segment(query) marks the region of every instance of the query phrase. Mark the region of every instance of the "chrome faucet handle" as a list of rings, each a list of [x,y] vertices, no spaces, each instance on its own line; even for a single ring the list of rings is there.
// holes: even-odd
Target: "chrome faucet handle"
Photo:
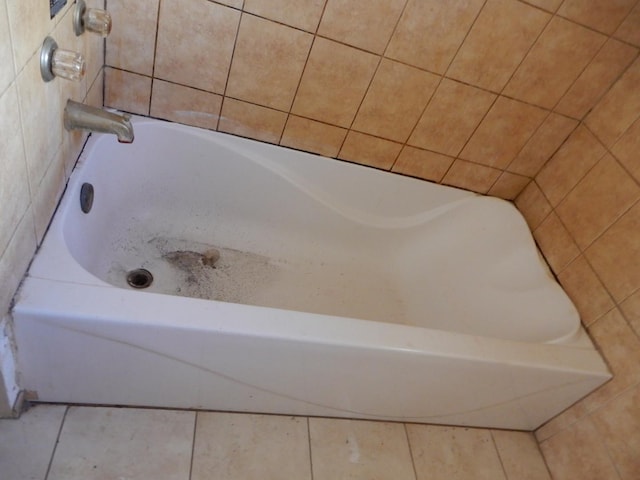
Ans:
[[[112,25],[112,19],[110,14],[106,10],[98,9],[88,9],[84,0],[77,0],[73,19],[74,31],[77,36],[81,35],[86,30],[100,35],[103,37],[107,37],[111,31]]]
[[[57,77],[75,81],[80,81],[84,76],[86,69],[86,63],[82,55],[76,52],[60,49],[55,41],[52,37],[46,37],[41,48],[40,63],[41,76],[46,83]]]

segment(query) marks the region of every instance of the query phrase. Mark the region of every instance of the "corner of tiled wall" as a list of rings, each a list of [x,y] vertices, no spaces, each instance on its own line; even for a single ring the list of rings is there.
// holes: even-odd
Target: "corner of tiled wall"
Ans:
[[[67,133],[62,126],[62,114],[67,98],[102,106],[102,74],[104,62],[104,42],[100,37],[87,35],[76,37],[73,31],[72,18],[74,2],[69,0],[64,8],[51,20],[48,3],[40,0],[0,0],[0,122],[0,203],[2,207],[0,219],[0,306],[0,368],[5,386],[0,382],[0,416],[9,415],[18,392],[12,370],[4,367],[11,363],[10,341],[11,323],[8,317],[10,302],[45,231],[69,176],[72,167],[86,139],[86,133]],[[83,82],[75,83],[57,79],[45,84],[40,78],[39,55],[41,45],[46,35],[51,35],[61,48],[81,52],[87,61],[87,72]],[[102,7],[104,0],[88,0],[88,7]]]
[[[515,201],[527,219],[535,237],[561,283],[579,310],[583,323],[614,374],[611,381],[540,428],[536,434],[554,478],[594,478],[631,479],[640,478],[640,90],[640,59],[636,58],[596,105],[586,113],[583,121]],[[634,38],[624,38],[640,45],[640,8],[636,5]]]

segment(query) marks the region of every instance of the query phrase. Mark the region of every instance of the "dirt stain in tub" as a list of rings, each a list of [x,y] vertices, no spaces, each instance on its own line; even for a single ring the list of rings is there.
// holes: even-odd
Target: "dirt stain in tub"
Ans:
[[[251,302],[251,297],[272,279],[277,269],[270,261],[269,257],[228,248],[217,248],[203,245],[196,250],[188,249],[174,250],[162,253],[161,259],[168,263],[178,274],[174,284],[177,288],[172,293],[192,297],[234,302]]]

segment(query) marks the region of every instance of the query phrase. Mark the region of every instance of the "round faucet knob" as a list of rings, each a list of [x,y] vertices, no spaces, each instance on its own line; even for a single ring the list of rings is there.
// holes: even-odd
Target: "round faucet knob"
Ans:
[[[81,35],[86,30],[100,35],[103,37],[107,37],[111,31],[112,25],[112,19],[110,14],[106,10],[98,9],[87,9],[84,0],[77,0],[75,9],[73,22],[74,26],[74,31],[77,36]]]
[[[53,80],[56,76],[70,80],[79,81],[83,78],[86,70],[86,63],[82,55],[76,52],[60,49],[55,41],[50,37],[46,37],[41,50],[40,59],[40,67],[42,79],[46,82]]]

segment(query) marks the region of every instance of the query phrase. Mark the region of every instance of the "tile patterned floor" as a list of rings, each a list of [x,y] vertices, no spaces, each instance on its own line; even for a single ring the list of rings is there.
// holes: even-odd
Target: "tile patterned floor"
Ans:
[[[7,480],[323,480],[357,479],[370,480],[551,480],[535,440],[529,433],[467,428],[335,419],[264,415],[123,408],[38,405],[23,414],[19,420],[0,420],[0,479]]]

